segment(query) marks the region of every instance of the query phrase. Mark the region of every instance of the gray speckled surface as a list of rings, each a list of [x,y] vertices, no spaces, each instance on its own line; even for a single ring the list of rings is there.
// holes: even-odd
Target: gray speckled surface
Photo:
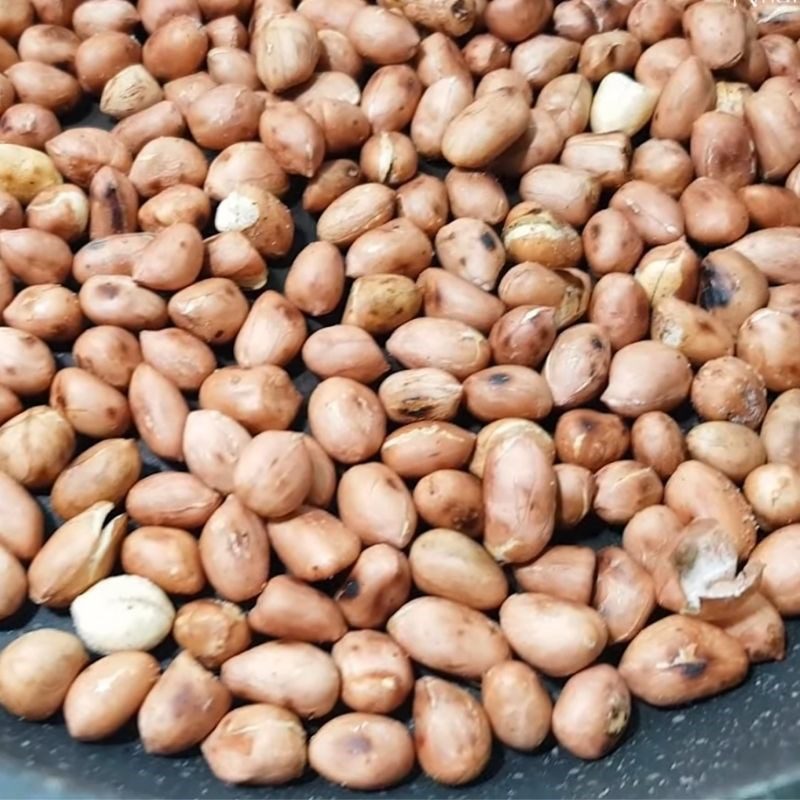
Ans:
[[[600,762],[584,763],[564,753],[550,742],[537,753],[526,755],[497,747],[486,775],[473,785],[456,789],[438,787],[419,774],[396,789],[374,795],[389,798],[598,798],[800,797],[800,623],[788,623],[789,643],[786,662],[755,667],[745,684],[723,696],[685,709],[659,710],[637,703],[628,737],[613,754]],[[21,722],[0,711],[0,798],[211,798],[262,797],[309,800],[338,797],[365,797],[333,787],[313,776],[288,787],[269,789],[225,786],[213,778],[197,751],[182,758],[155,758],[144,754],[133,729],[109,742],[87,745],[71,741],[59,719],[41,724]],[[26,608],[18,618],[0,624],[0,649],[23,630],[47,626],[69,627],[69,618],[43,609]],[[618,540],[617,535],[588,528],[580,539],[597,548]],[[313,237],[313,220],[300,211],[295,252]],[[94,110],[74,123],[109,128],[109,121]],[[310,374],[294,371],[298,388],[306,395],[317,381]],[[271,264],[270,289],[281,286],[286,264]],[[149,456],[147,472],[164,468]],[[167,647],[161,655],[171,655]]]

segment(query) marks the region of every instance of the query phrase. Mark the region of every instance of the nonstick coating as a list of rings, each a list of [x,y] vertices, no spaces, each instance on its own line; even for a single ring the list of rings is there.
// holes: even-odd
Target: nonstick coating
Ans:
[[[757,666],[743,685],[724,695],[690,707],[660,711],[637,702],[626,739],[612,755],[598,762],[583,762],[561,751],[550,738],[535,754],[522,754],[496,745],[490,765],[480,781],[459,789],[437,786],[418,772],[397,788],[372,795],[389,798],[591,798],[677,798],[799,796],[800,776],[800,625],[799,621],[786,624],[789,641],[785,662]],[[114,739],[98,744],[82,744],[69,739],[60,717],[46,723],[25,723],[0,710],[0,798],[40,797],[45,798],[274,798],[282,800],[323,800],[327,798],[371,796],[343,790],[309,774],[304,780],[281,788],[226,786],[213,777],[197,750],[181,758],[159,758],[145,755],[132,727]],[[25,631],[43,627],[70,628],[70,617],[28,605],[17,617],[0,623],[0,649]],[[557,541],[586,544],[596,548],[619,542],[619,534],[594,524],[567,538],[560,536]],[[297,231],[293,254],[314,239],[313,220],[299,208],[297,190],[286,201],[294,205]],[[91,107],[64,127],[88,126],[110,128],[110,120]],[[289,261],[270,263],[269,288],[281,288]],[[307,396],[317,381],[300,367],[293,373],[297,387]],[[171,467],[143,450],[146,474]],[[337,321],[335,316],[310,323],[311,329]],[[157,655],[168,660],[175,649],[166,645]],[[68,354],[59,354],[61,364],[70,363]],[[435,166],[426,171],[442,174]]]

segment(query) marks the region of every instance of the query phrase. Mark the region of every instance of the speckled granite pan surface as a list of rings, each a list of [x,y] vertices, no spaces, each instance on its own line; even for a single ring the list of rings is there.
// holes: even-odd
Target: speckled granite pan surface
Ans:
[[[192,798],[265,798],[277,800],[326,800],[330,798],[464,798],[470,800],[546,798],[599,800],[610,798],[800,798],[800,621],[787,623],[788,644],[786,661],[757,666],[743,685],[724,695],[692,707],[658,710],[637,702],[627,738],[615,752],[599,762],[585,763],[559,750],[550,738],[536,754],[522,754],[496,746],[491,765],[479,782],[460,788],[439,787],[418,773],[396,789],[371,795],[344,791],[313,777],[283,788],[226,786],[214,779],[197,750],[181,758],[156,758],[144,754],[133,727],[109,742],[87,745],[70,740],[59,717],[45,724],[21,722],[0,710],[0,800],[43,798],[157,798],[165,800]],[[16,618],[0,623],[0,649],[25,630],[49,626],[69,628],[69,617],[28,606]],[[618,535],[589,528],[569,540],[599,547],[618,542]],[[313,221],[303,211],[296,213],[297,232],[293,254],[314,238]],[[109,120],[92,109],[68,126],[88,125],[109,128]],[[270,288],[281,288],[288,263],[270,263]],[[317,381],[311,374],[294,371],[296,386],[306,397]],[[168,466],[143,452],[146,475]],[[168,647],[156,654],[167,659],[173,653]],[[69,357],[61,354],[58,361],[68,363]],[[287,199],[296,203],[296,192]]]

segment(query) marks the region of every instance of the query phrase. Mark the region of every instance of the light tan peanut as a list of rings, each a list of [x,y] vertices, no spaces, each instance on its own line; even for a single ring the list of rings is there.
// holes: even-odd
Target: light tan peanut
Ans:
[[[314,120],[298,106],[289,102],[280,102],[266,110],[261,116],[259,124],[259,133],[262,140],[274,157],[280,167],[290,174],[298,174],[309,178],[317,172],[325,156],[325,144],[322,131]]]
[[[513,364],[536,367],[540,364],[551,349],[556,338],[555,310],[547,307],[522,305],[515,307],[499,318],[490,331],[489,338],[493,359],[498,364]]]
[[[611,347],[607,336],[598,325],[585,324],[573,327],[559,335],[548,355],[542,373],[550,388],[555,406],[567,408],[580,405],[596,397],[606,383],[611,359]]]
[[[26,222],[29,227],[51,233],[69,242],[74,242],[85,234],[89,220],[89,202],[85,194],[78,186],[68,185],[49,187],[41,192],[31,201],[26,210]]]
[[[30,494],[13,478],[4,472],[0,472],[0,500],[15,509],[15,513],[6,517],[0,524],[0,546],[4,547],[10,554],[22,561],[30,561],[41,548],[44,538],[44,519],[42,510]]]
[[[72,259],[68,244],[55,234],[32,228],[21,228],[17,230],[0,231],[0,257],[10,272],[19,280],[26,284],[57,283],[63,282],[69,274]]]
[[[589,171],[560,165],[539,165],[523,176],[520,185],[520,195],[523,200],[535,202],[552,211],[557,213],[568,223],[579,226],[585,224],[596,208],[600,193],[600,183]],[[558,192],[554,193],[554,186],[559,186]]]
[[[630,556],[650,573],[653,574],[667,548],[671,549],[684,526],[673,511],[669,507],[662,505],[652,505],[638,512],[626,525],[623,533],[622,546]]]
[[[697,177],[709,177],[718,179],[732,189],[736,190],[754,181],[756,170],[756,149],[749,129],[743,119],[723,112],[711,111],[700,116],[694,123],[692,128],[690,152]]]
[[[121,554],[121,564],[126,573],[146,577],[165,591],[175,595],[194,595],[200,592],[205,585],[205,577],[203,573],[196,539],[188,532],[179,528],[158,526],[141,526],[124,539]]]
[[[523,563],[533,558],[543,550],[552,535],[555,520],[556,482],[551,463],[532,436],[522,434],[493,445],[488,451],[484,471],[484,497],[486,520],[484,534],[484,544],[496,559],[504,562]],[[522,474],[526,480],[519,479]]]
[[[359,54],[368,60],[380,65],[400,63],[408,61],[416,52],[420,42],[420,38],[411,22],[401,15],[391,13],[387,9],[365,6],[355,13],[351,19],[347,29],[347,35]]]
[[[209,199],[199,187],[178,184],[167,189],[145,203],[138,212],[138,221],[143,230],[156,233],[177,224],[188,224],[201,230],[207,226],[211,211]]]
[[[310,487],[312,471],[311,463],[300,434],[283,431],[267,431],[259,434],[244,446],[234,470],[234,485],[237,495],[244,504],[263,517],[280,517],[295,512],[307,495]]]
[[[63,711],[67,729],[71,737],[80,741],[97,741],[111,736],[135,716],[148,693],[159,678],[160,666],[154,657],[146,653],[129,651],[111,654],[92,664],[77,677],[70,687],[65,698]]]
[[[434,367],[444,369],[461,379],[488,366],[490,355],[489,343],[478,331],[463,323],[452,320],[421,318],[409,321],[395,330],[387,342],[387,350],[405,366],[409,368]],[[419,346],[422,341],[426,342],[427,352]]]
[[[122,435],[128,430],[131,422],[131,414],[127,400],[123,394],[89,372],[78,368],[70,367],[59,371],[55,376],[50,387],[49,400],[51,407],[61,412],[77,432],[96,438],[109,438]]]
[[[253,702],[274,704],[287,709],[302,717],[313,718],[324,716],[330,712],[338,699],[340,688],[340,678],[334,662],[326,652],[308,643],[275,641],[259,645],[231,658],[222,665],[221,679],[234,695]]]
[[[380,184],[370,183],[352,188],[338,197],[327,207],[318,220],[317,233],[321,240],[330,242],[338,246],[350,245],[362,234],[385,223],[394,216],[395,194],[393,190]]]
[[[362,177],[360,168],[356,162],[348,159],[334,159],[323,163],[314,177],[309,180],[303,193],[302,200],[303,208],[308,211],[314,213],[322,212],[337,198],[361,182]]]
[[[631,176],[636,179],[645,181],[659,187],[672,197],[677,198],[694,177],[694,166],[688,152],[678,143],[671,140],[657,139],[649,139],[635,149],[631,163]]]
[[[141,361],[141,351],[136,337],[121,327],[98,325],[87,330],[75,340],[72,353],[76,366],[86,370],[118,389],[126,389],[135,368]]]
[[[353,710],[371,713],[388,713],[396,709],[409,695],[413,687],[413,674],[409,658],[389,636],[380,632],[368,630],[347,632],[334,646],[331,654],[341,674],[342,688],[342,700]]]
[[[695,55],[688,58],[679,65],[666,82],[656,105],[652,120],[651,133],[654,138],[687,141],[691,138],[693,122],[705,112],[714,110],[716,103],[716,89],[711,71],[701,58]]]
[[[598,759],[609,753],[621,739],[626,731],[631,714],[631,697],[624,680],[612,666],[603,664],[591,668],[574,675],[565,685],[553,709],[552,722],[554,735],[561,746],[578,757],[585,759]]]
[[[766,390],[763,378],[747,362],[732,356],[726,356],[706,363],[699,370],[692,385],[691,402],[697,412],[706,420],[723,420],[743,424],[755,429],[760,425],[767,411]],[[777,416],[779,406],[773,405],[774,412]]]
[[[660,503],[663,492],[662,483],[652,468],[631,460],[621,460],[606,465],[595,474],[597,489],[594,500],[594,511],[602,519],[611,524],[625,524],[639,511],[648,506]]]
[[[347,631],[347,624],[338,606],[330,597],[294,578],[284,575],[277,575],[270,579],[248,615],[248,622],[251,628],[257,632],[275,638],[314,642],[337,642]]]
[[[685,301],[691,301],[696,297],[700,271],[700,262],[698,256],[684,239],[672,243],[655,247],[646,253],[635,270],[634,276],[644,289],[652,304],[673,296]]]
[[[113,235],[90,242],[76,253],[72,268],[73,275],[79,283],[84,283],[92,276],[117,275],[130,276],[134,257],[154,238],[149,232]]]
[[[83,320],[77,295],[64,287],[56,284],[40,284],[28,287],[19,292],[14,300],[6,306],[2,316],[5,323],[11,327],[48,342],[61,342],[74,340],[83,329]]]
[[[552,701],[537,675],[530,667],[520,661],[508,661],[494,666],[482,677],[482,703],[490,722],[494,735],[505,745],[524,751],[535,750],[544,740],[549,732],[552,709]]]
[[[553,401],[550,389],[543,377],[528,367],[513,365],[504,365],[489,368],[473,374],[464,381],[463,388],[466,407],[472,415],[485,422],[511,417],[539,420],[547,416],[552,409]]]
[[[250,368],[228,367],[217,370],[206,379],[201,387],[199,397],[201,407],[223,412],[241,424],[252,433],[260,433],[267,430],[286,430],[294,419],[300,406],[302,398],[286,372],[277,366],[265,365]]]
[[[311,77],[319,57],[320,48],[313,25],[303,15],[290,12],[283,14],[279,14],[268,21],[257,37],[253,38],[252,49],[258,75],[268,90],[275,92],[280,92],[302,83]]]
[[[489,718],[478,701],[463,688],[438,678],[428,676],[419,679],[416,684],[413,705],[414,733],[418,759],[424,772],[438,783],[454,786],[468,783],[482,773],[490,758],[492,734]]]
[[[144,701],[138,713],[137,722],[144,749],[150,753],[167,754],[181,752],[199,743],[213,730],[230,708],[231,698],[229,690],[211,673],[207,671],[187,652],[183,650],[164,672]]]
[[[610,207],[621,211],[626,215],[646,244],[653,245],[667,244],[680,238],[684,231],[684,221],[680,206],[665,193],[656,187],[641,181],[634,180],[626,184],[614,194],[610,202]]]
[[[750,260],[766,277],[770,282],[779,283],[786,283],[795,282],[797,275],[796,269],[789,256],[800,235],[800,229],[792,227],[753,232],[732,246],[734,250]]]
[[[744,482],[744,494],[754,511],[761,529],[772,530],[800,521],[800,508],[798,490],[800,483],[800,475],[795,468],[787,464],[764,464],[758,466],[749,473]],[[763,445],[761,451],[763,455]]]
[[[742,483],[749,474],[766,461],[766,453],[761,440],[755,432],[743,425],[725,421],[710,421],[696,426],[686,435],[686,445],[689,455],[693,458],[717,469],[736,483]]]
[[[79,639],[72,634],[49,628],[42,628],[24,634],[6,646],[0,654],[0,702],[7,711],[16,716],[35,721],[47,719],[60,709],[71,684],[88,662],[89,658]]]
[[[751,509],[738,489],[725,475],[712,467],[698,461],[690,460],[682,463],[666,483],[663,500],[685,524],[699,518],[710,518],[718,520],[732,538],[740,557],[746,557],[755,546],[756,526]]]
[[[417,515],[410,493],[398,475],[388,467],[379,463],[372,462],[351,467],[341,476],[337,494],[337,504],[342,522],[361,539],[365,546],[381,543],[389,544],[400,549],[406,547],[415,533],[417,522]]]
[[[507,660],[510,651],[498,625],[480,612],[450,600],[436,597],[421,597],[407,603],[388,620],[387,631],[414,660],[432,669],[468,679],[479,679],[494,664]],[[472,643],[467,649],[467,638]],[[424,626],[420,624],[423,618],[426,622]],[[465,631],[459,637],[458,631]]]
[[[662,480],[666,480],[686,458],[687,450],[682,431],[676,422],[668,415],[660,411],[651,411],[640,416],[634,421],[631,431],[631,447],[635,460],[652,468]]]
[[[555,446],[560,460],[569,463],[580,465],[594,472],[608,464],[621,458],[628,449],[630,442],[630,434],[624,423],[618,416],[587,409],[574,409],[563,414],[557,422],[554,437]]]
[[[260,703],[236,708],[223,717],[219,724],[201,746],[203,755],[210,769],[219,780],[237,784],[276,785],[288,782],[301,776],[306,766],[306,734],[297,716],[285,709],[275,705]],[[244,739],[247,743],[244,749],[241,744]]]
[[[141,469],[141,458],[134,440],[110,439],[95,444],[66,466],[53,485],[51,492],[51,503],[54,511],[63,519],[70,519],[101,500],[119,504],[139,477]]]
[[[528,663],[548,675],[562,677],[574,674],[592,663],[606,646],[608,633],[602,617],[592,608],[570,601],[535,593],[522,593],[513,595],[506,600],[500,611],[500,625],[512,647]]]
[[[305,320],[299,310],[289,301],[276,292],[268,291],[260,295],[251,307],[248,315],[238,332],[234,346],[234,354],[238,364],[244,367],[251,367],[269,364],[284,366],[298,354],[307,336]]]
[[[135,331],[146,329],[158,329],[166,323],[167,305],[159,295],[143,287],[138,286],[132,278],[125,275],[93,275],[86,280],[79,293],[79,300],[83,314],[96,324],[117,326]]]
[[[413,493],[414,502],[419,515],[432,527],[440,527],[460,531],[474,538],[481,534],[483,527],[483,503],[481,482],[474,476],[466,472],[455,470],[439,470],[428,474],[418,481]]]
[[[209,278],[197,282],[174,294],[170,300],[167,307],[170,318],[177,327],[183,328],[209,344],[220,344],[232,341],[237,335],[247,317],[249,308],[246,298],[234,282],[226,278]]]
[[[357,628],[378,628],[384,626],[388,618],[408,600],[412,583],[407,557],[399,550],[387,544],[376,544],[364,549],[356,560],[341,587],[334,597],[349,624]]]
[[[87,189],[97,171],[104,166],[109,166],[126,173],[130,170],[132,162],[130,153],[124,144],[105,131],[95,128],[73,128],[60,134],[46,143],[46,151],[61,174],[69,181]]]
[[[576,74],[554,76],[542,89],[536,101],[536,108],[547,112],[551,115],[562,135],[566,138],[583,132],[588,126],[592,101],[592,89],[587,79]]]
[[[700,620],[678,615],[665,618],[644,629],[628,647],[620,663],[620,673],[633,694],[656,706],[671,706],[713,695],[741,682],[747,673],[748,661],[745,651],[737,641],[714,626]]]
[[[37,489],[50,486],[71,459],[75,446],[75,432],[64,416],[58,411],[47,406],[34,406],[19,413],[0,427],[0,470],[28,489]]]
[[[170,136],[159,136],[143,146],[134,160],[129,175],[131,180],[142,197],[149,198],[174,185],[183,184],[202,186],[206,178],[208,167],[205,157],[199,147],[190,141]]]
[[[185,132],[185,121],[181,110],[173,100],[167,99],[132,114],[119,121],[112,131],[113,135],[125,144],[133,155],[137,155],[146,144],[160,137],[179,137]]]
[[[654,305],[651,323],[651,335],[654,341],[659,341],[677,349],[687,357],[692,364],[699,365],[716,358],[733,355],[734,339],[723,322],[706,311],[675,297],[666,297]]]
[[[526,77],[532,88],[537,90],[542,88],[554,78],[571,71],[578,59],[581,47],[578,43],[561,37],[548,34],[540,34],[518,44],[514,49],[511,58],[511,67]]]
[[[216,367],[216,359],[210,348],[196,337],[186,331],[176,328],[166,328],[160,331],[141,331],[140,336],[140,343],[144,360],[160,372],[182,390],[196,391]]]
[[[84,91],[96,95],[101,94],[106,82],[123,69],[141,61],[142,50],[138,42],[124,31],[106,30],[94,34],[82,40],[74,53],[74,71]]]
[[[796,326],[800,325],[792,316],[772,309],[760,309],[749,316],[741,326],[736,345],[736,355],[751,365],[763,378],[768,390],[779,392],[798,387],[798,367],[793,351],[786,347],[786,343],[794,339]]]
[[[513,88],[505,87],[488,93],[477,99],[452,119],[445,130],[441,145],[443,156],[455,166],[466,168],[480,168],[486,166],[519,138],[527,128],[529,116],[529,107],[521,93]],[[499,126],[498,108],[502,113],[503,124]]]
[[[246,429],[232,418],[217,410],[201,410],[191,411],[186,420],[183,436],[183,448],[185,460],[190,472],[196,475],[209,487],[224,494],[231,494],[234,490],[233,470],[242,452],[251,439]]]
[[[244,614],[235,604],[220,600],[202,599],[188,603],[180,608],[176,616],[173,628],[173,636],[180,647],[187,650],[206,668],[217,668],[229,658],[247,649],[251,641],[251,634]]]
[[[152,451],[161,457],[179,461],[183,460],[182,442],[184,425],[189,412],[188,405],[176,385],[149,365],[142,363],[134,369],[129,388],[129,399],[131,415],[141,437]]]
[[[235,191],[240,184],[253,182],[261,184],[266,190],[277,196],[283,196],[289,187],[289,177],[267,147],[260,142],[239,141],[226,148],[211,162],[203,186],[204,190],[212,199],[222,200]]]
[[[488,610],[499,607],[508,594],[508,585],[501,569],[482,546],[462,533],[445,529],[434,529],[423,534],[414,541],[409,554],[409,563],[413,580],[418,589],[428,594],[443,597],[480,610]]]
[[[414,765],[414,747],[409,733],[405,725],[389,717],[365,713],[347,713],[324,724],[311,739],[309,745],[309,762],[320,775],[336,784],[355,789],[374,790],[394,785],[407,776]],[[353,748],[353,741],[358,742],[357,750]]]
[[[348,378],[333,377],[322,381],[312,393],[309,400],[308,415],[312,434],[331,457],[343,463],[353,464],[366,460],[378,451],[385,436],[386,417],[378,397],[370,389]]]
[[[44,546],[36,555],[29,568],[29,595],[34,602],[54,608],[65,608],[77,597],[93,585],[109,575],[119,554],[121,544],[127,528],[127,517],[123,514],[109,518],[113,511],[112,503],[104,501],[95,504],[63,524],[47,541]]]
[[[214,236],[206,240],[205,264],[210,274],[215,277],[229,279],[242,289],[260,289],[266,284],[268,273],[266,262],[245,235],[237,231],[232,231]],[[203,214],[209,201],[201,191],[204,199]],[[192,196],[186,195],[185,199],[189,200],[197,190],[192,186]],[[183,191],[186,187],[172,187],[178,191]]]
[[[359,236],[349,249],[346,258],[346,273],[348,277],[360,277],[384,273],[399,274],[411,278],[415,278],[430,265],[434,253],[427,236],[408,219],[400,218],[389,221]]]
[[[653,410],[671,411],[688,396],[692,375],[688,360],[678,351],[659,342],[643,341],[633,343],[619,350],[612,358],[607,388],[600,399],[613,411],[624,416],[636,417]]]
[[[361,546],[358,537],[337,518],[323,510],[307,506],[300,506],[292,515],[270,520],[267,526],[269,538],[276,552],[291,574],[303,580],[312,582],[329,578],[356,562]]]
[[[89,214],[90,222],[89,235],[92,240],[101,240],[107,237],[135,232],[137,228],[137,215],[139,204],[137,192],[129,178],[119,170],[111,166],[103,166],[95,174],[89,186]]]
[[[597,553],[597,575],[593,599],[593,605],[603,618],[609,631],[609,643],[615,643],[631,640],[646,624],[656,605],[656,596],[654,583],[648,572],[640,565],[623,549],[616,547],[606,547]]]
[[[10,66],[5,72],[21,102],[39,105],[58,114],[66,113],[75,107],[81,96],[81,89],[76,79],[66,72],[53,66],[33,61],[21,61]]]
[[[288,208],[276,197],[259,184],[251,182],[238,185],[217,207],[215,222],[216,229],[221,232],[240,231],[248,238],[261,255],[265,257],[285,255],[290,249],[294,236],[294,223]]]
[[[201,562],[209,582],[221,597],[234,602],[240,602],[257,596],[265,586],[268,577],[270,561],[270,549],[264,525],[258,516],[245,507],[235,495],[230,495],[212,514],[203,528],[199,541]]]
[[[595,580],[596,560],[595,552],[589,548],[571,545],[555,545],[529,564],[515,566],[514,575],[520,590],[542,594],[585,605],[590,605]]]
[[[742,323],[755,311],[767,304],[770,295],[766,277],[747,257],[730,248],[709,253],[702,261],[697,299],[698,304],[726,326],[730,333],[736,336]]]
[[[374,133],[403,130],[416,116],[415,112],[423,92],[422,84],[418,76],[409,65],[385,65],[374,72],[364,87],[361,99],[361,107]]]

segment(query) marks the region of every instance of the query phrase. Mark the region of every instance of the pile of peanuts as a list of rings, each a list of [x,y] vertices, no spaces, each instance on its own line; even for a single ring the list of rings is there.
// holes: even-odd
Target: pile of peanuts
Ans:
[[[230,783],[279,784],[313,770],[335,784],[367,791],[397,784],[418,765],[434,781],[453,786],[477,779],[488,763],[493,741],[530,753],[550,739],[582,760],[603,757],[625,737],[633,699],[668,707],[715,695],[744,681],[751,664],[785,657],[784,617],[800,614],[800,51],[800,6],[763,0],[378,0],[1,0],[0,22],[0,618],[14,626],[26,601],[70,614],[73,633],[44,628],[21,634],[0,653],[0,706],[29,721],[62,713],[70,736],[88,742],[110,737],[135,720],[146,752],[165,756],[199,747],[213,774]],[[577,528],[621,530],[618,545],[596,550],[574,544]],[[293,206],[316,219],[317,241],[300,246]],[[70,125],[95,101],[112,130]],[[150,652],[170,637],[180,651],[164,668]],[[46,537],[44,497],[59,521]],[[315,379],[307,403],[294,383]]]

